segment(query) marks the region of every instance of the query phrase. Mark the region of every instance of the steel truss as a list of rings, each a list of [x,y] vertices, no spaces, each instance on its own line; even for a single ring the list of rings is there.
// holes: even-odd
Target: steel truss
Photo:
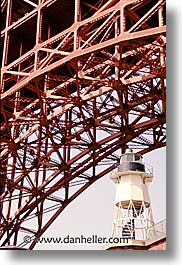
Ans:
[[[120,153],[129,147],[143,154],[158,148],[165,146],[166,99],[165,94],[165,56],[166,49],[165,0],[123,0],[93,1],[92,6],[88,1],[76,0],[73,7],[73,1],[43,0],[9,0],[1,2],[2,17],[4,18],[4,27],[1,32],[2,45],[3,49],[1,75],[1,177],[0,181],[1,225],[0,230],[1,246],[9,245],[24,246],[32,250],[37,240],[70,203],[93,183],[110,172],[118,161]],[[67,23],[66,19],[55,16],[55,22],[46,21],[46,17],[53,11],[64,9],[64,2],[70,2],[70,8],[74,9],[73,21]],[[23,236],[29,233],[33,240],[26,245],[23,241]],[[61,25],[65,23],[65,28],[55,26],[58,18],[63,20]],[[33,24],[34,31],[28,28]]]

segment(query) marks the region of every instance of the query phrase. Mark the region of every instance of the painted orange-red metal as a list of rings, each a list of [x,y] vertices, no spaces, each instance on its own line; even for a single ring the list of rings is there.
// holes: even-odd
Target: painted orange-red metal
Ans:
[[[2,17],[1,30],[2,57],[1,78],[1,132],[0,215],[0,237],[2,246],[12,245],[32,249],[36,243],[36,238],[41,236],[66,207],[71,202],[94,182],[108,173],[114,168],[121,153],[127,148],[131,148],[143,154],[158,148],[165,146],[166,100],[165,92],[166,42],[166,0],[97,0],[91,1],[73,0],[8,0],[1,2]],[[23,242],[23,236],[29,232],[32,242]]]

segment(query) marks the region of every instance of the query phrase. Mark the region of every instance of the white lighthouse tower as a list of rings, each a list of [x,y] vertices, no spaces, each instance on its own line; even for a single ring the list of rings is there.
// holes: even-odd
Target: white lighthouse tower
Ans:
[[[152,181],[153,177],[152,172],[147,172],[144,164],[142,160],[142,156],[134,153],[129,149],[125,154],[121,155],[120,164],[117,169],[117,172],[112,175],[111,178],[116,185],[115,209],[114,216],[112,237],[121,237],[125,239],[139,240],[143,239],[147,239],[150,228],[154,225],[153,221],[152,212],[148,189],[148,184]]]
[[[114,206],[114,215],[112,233],[112,237],[113,241],[103,247],[107,250],[166,250],[166,219],[154,224],[152,215],[152,211],[148,189],[149,182],[152,182],[153,176],[153,171],[152,167],[146,166],[142,160],[142,155],[133,153],[132,150],[128,150],[123,154],[121,155],[120,162],[115,172],[111,175],[111,180],[116,184],[116,192]]]
[[[120,159],[120,163],[115,172],[111,176],[111,180],[115,183],[116,187],[116,192],[114,206],[114,213],[112,233],[112,238],[120,239],[124,240],[118,243],[120,244],[115,244],[115,241],[104,248],[107,249],[150,249],[149,244],[152,244],[151,238],[154,239],[159,238],[159,234],[156,234],[154,221],[153,220],[151,204],[148,190],[148,186],[151,181],[152,183],[153,176],[153,172],[152,168],[146,167],[142,160],[142,155],[133,153],[132,150],[128,150],[123,154],[122,154]],[[166,237],[165,233],[160,233],[160,238]]]

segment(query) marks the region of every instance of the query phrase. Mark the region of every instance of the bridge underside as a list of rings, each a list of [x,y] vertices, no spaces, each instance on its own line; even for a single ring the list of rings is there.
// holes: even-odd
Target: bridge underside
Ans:
[[[1,2],[2,18],[1,29],[2,57],[1,80],[1,158],[0,193],[1,215],[0,237],[2,246],[13,245],[32,249],[35,245],[36,241],[61,213],[67,205],[98,179],[106,175],[115,167],[120,155],[126,148],[130,148],[139,153],[144,154],[161,147],[165,146],[166,100],[165,94],[166,40],[165,0],[95,0],[91,2],[87,0],[63,0],[9,0]],[[23,236],[29,233],[33,240],[27,244],[23,241]]]

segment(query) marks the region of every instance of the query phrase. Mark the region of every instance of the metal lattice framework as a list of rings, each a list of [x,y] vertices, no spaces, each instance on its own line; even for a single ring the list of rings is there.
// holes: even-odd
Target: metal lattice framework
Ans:
[[[165,146],[165,103],[165,58],[166,46],[165,0],[96,0],[91,2],[86,0],[67,0],[63,1],[55,0],[1,0],[2,23],[1,25],[2,55],[1,82],[1,163],[0,188],[1,224],[0,231],[1,245],[24,246],[23,235],[29,233],[33,240],[25,246],[31,250],[37,242],[33,239],[40,237],[67,206],[71,202],[94,182],[108,173],[114,168],[118,160],[120,153],[129,147],[143,154],[158,148]]]

